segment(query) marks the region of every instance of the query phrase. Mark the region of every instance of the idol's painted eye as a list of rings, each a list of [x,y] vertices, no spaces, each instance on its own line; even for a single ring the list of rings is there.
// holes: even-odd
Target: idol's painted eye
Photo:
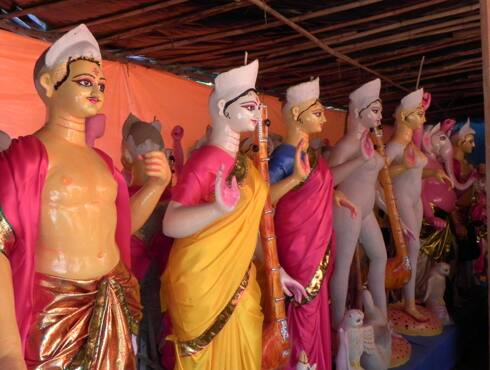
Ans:
[[[89,79],[85,78],[81,79],[74,80],[74,82],[83,87],[91,87],[93,86],[93,82]]]
[[[448,138],[444,135],[443,134],[440,138],[441,141],[446,141],[447,139]]]
[[[313,113],[316,117],[320,118],[318,117],[321,117],[321,114],[323,113],[319,112],[315,112]]]
[[[256,105],[252,104],[245,104],[247,105],[242,105],[243,108],[249,111],[254,111],[256,107]]]
[[[99,86],[99,90],[103,93],[104,93],[106,88],[106,84],[104,83],[99,83],[98,88]]]

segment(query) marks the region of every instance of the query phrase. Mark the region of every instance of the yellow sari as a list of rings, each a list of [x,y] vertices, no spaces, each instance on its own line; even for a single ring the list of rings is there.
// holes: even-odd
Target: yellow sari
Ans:
[[[262,326],[263,316],[260,306],[260,289],[257,283],[255,266],[251,263],[256,245],[260,220],[267,193],[267,187],[252,163],[248,159],[248,173],[240,188],[240,201],[236,209],[207,228],[189,237],[176,240],[171,250],[167,268],[162,278],[162,298],[168,308],[172,322],[173,334],[170,339],[174,341],[177,355],[176,369],[216,370],[245,369],[249,370],[260,369],[262,353]]]

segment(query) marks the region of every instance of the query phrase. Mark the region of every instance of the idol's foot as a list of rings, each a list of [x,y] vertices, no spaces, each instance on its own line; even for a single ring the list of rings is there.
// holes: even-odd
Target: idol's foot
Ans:
[[[416,310],[408,310],[406,305],[401,306],[399,305],[390,305],[388,311],[389,320],[392,322],[394,331],[402,335],[418,336],[433,336],[438,335],[442,332],[443,328],[442,322],[427,308],[422,306],[416,306]]]
[[[424,314],[417,309],[416,306],[405,306],[403,309],[404,311],[416,320],[420,322],[425,322],[429,321],[430,317]]]

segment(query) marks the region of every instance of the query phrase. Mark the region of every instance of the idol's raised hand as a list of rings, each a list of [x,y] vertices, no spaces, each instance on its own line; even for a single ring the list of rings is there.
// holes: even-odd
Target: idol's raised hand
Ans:
[[[218,171],[216,176],[215,195],[215,204],[219,211],[223,212],[224,214],[232,212],[236,207],[240,199],[240,192],[237,181],[234,175],[231,180],[229,187],[224,177],[223,179],[224,165],[221,165]]]
[[[374,146],[371,139],[369,135],[369,130],[365,130],[361,137],[360,144],[361,142],[361,152],[364,158],[367,160],[373,157],[374,155]]]
[[[293,175],[295,178],[301,182],[305,181],[308,176],[310,175],[311,169],[307,153],[306,152],[306,147],[305,143],[303,139],[301,139],[296,148],[295,159],[295,163]]]
[[[149,178],[148,182],[161,186],[166,187],[169,183],[171,179],[171,171],[167,159],[165,155],[162,151],[150,151],[143,155],[142,158],[144,162],[145,168],[145,173]]]
[[[406,169],[410,169],[414,167],[416,165],[417,155],[415,151],[415,148],[413,143],[409,143],[406,147],[403,154],[403,163]]]

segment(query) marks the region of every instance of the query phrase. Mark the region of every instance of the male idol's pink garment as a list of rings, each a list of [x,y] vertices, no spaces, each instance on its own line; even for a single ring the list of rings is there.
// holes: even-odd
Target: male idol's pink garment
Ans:
[[[31,135],[12,140],[12,144],[8,150],[0,153],[0,218],[5,219],[15,236],[6,243],[4,252],[8,256],[12,271],[15,300],[16,315],[24,350],[32,318],[34,289],[36,243],[38,239],[40,216],[41,197],[48,170],[48,157],[45,147],[37,137]],[[117,212],[117,223],[115,239],[120,250],[121,259],[126,266],[131,266],[130,253],[130,216],[129,197],[126,183],[114,166],[110,157],[99,150],[95,149],[106,163],[118,186],[116,202]]]

